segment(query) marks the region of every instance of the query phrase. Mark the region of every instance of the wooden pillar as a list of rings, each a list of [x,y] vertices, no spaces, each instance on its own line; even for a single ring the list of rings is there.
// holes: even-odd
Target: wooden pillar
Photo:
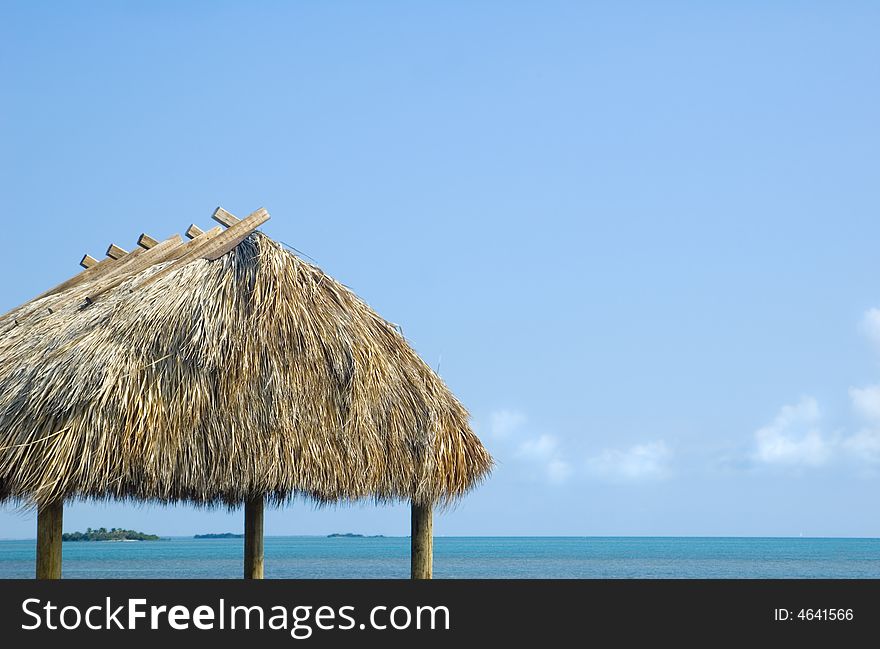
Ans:
[[[244,579],[263,579],[264,573],[264,500],[262,495],[248,499],[245,503],[244,563]]]
[[[42,505],[38,507],[36,562],[36,579],[61,579],[62,563],[62,543],[63,501],[46,505]]]
[[[432,506],[412,503],[411,530],[411,579],[432,579],[433,541]]]

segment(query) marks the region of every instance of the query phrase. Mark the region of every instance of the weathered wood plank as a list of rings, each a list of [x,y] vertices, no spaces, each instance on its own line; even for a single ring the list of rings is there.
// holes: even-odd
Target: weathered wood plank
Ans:
[[[178,246],[174,249],[173,254],[166,257],[161,261],[173,261],[175,262],[141,282],[134,288],[141,288],[148,285],[160,277],[173,270],[184,257],[188,257],[195,250],[205,247],[209,242],[223,233],[224,231],[221,226],[217,226],[209,230],[198,235],[193,239]]]
[[[103,259],[93,266],[82,271],[76,275],[38,296],[30,301],[35,301],[69,289],[85,282],[94,280],[118,267],[125,259],[119,260],[108,257]]]
[[[80,262],[80,266],[86,269],[90,268],[98,264],[99,262],[98,260],[92,257],[88,254],[85,254]]]
[[[173,263],[143,281],[137,288],[142,288],[197,259],[203,258],[213,260],[228,252],[258,227],[270,219],[269,214],[264,208],[260,208],[244,219],[202,244],[196,245],[189,251]],[[200,239],[192,240],[189,245],[197,243]]]
[[[150,249],[156,246],[160,243],[158,240],[143,232],[138,239],[137,244],[139,246],[146,249]]]
[[[228,229],[223,233],[229,237],[224,241],[220,241],[220,237],[202,256],[207,260],[212,261],[217,259],[229,252],[254,231],[260,225],[268,221],[270,217],[268,212],[263,207],[259,210],[251,214],[244,220],[240,221]],[[254,219],[252,223],[245,225],[250,219]]]
[[[122,257],[115,259],[108,257],[113,262],[112,267],[109,263],[106,270],[97,276],[90,279],[90,281],[95,281],[99,279],[104,280],[117,274],[134,263],[144,254],[149,251],[139,247]]]
[[[228,228],[240,221],[238,218],[223,208],[218,206],[212,215],[212,219],[224,226]]]
[[[128,251],[120,247],[115,244],[110,244],[107,250],[107,256],[113,259],[120,259],[128,254]]]
[[[224,232],[224,228],[220,226],[216,226],[208,231],[204,231],[191,240],[184,243],[180,250],[180,254],[174,257],[176,261],[187,255],[198,248],[205,246],[209,242]]]
[[[166,240],[149,249],[140,249],[129,256],[134,259],[129,263],[119,267],[114,273],[95,285],[86,299],[86,304],[91,304],[97,301],[100,296],[118,286],[135,275],[154,265],[174,259],[189,243],[184,243],[180,235],[176,234]],[[135,258],[135,254],[139,252],[142,253]]]
[[[195,224],[191,224],[185,233],[186,237],[190,239],[194,239],[205,232]]]

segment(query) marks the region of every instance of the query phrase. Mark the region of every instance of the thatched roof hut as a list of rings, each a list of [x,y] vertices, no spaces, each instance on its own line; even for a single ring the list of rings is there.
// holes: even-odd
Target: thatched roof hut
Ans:
[[[408,500],[421,509],[457,500],[489,472],[492,460],[468,424],[468,413],[439,378],[409,346],[400,332],[342,285],[255,229],[269,218],[263,209],[240,221],[219,207],[214,217],[229,228],[189,229],[190,242],[177,237],[160,242],[143,235],[132,254],[112,245],[104,262],[85,258],[86,270],[58,287],[0,317],[0,500],[44,507],[70,499],[124,499],[234,506],[258,497],[279,504],[300,494],[324,502],[370,498],[380,501]]]

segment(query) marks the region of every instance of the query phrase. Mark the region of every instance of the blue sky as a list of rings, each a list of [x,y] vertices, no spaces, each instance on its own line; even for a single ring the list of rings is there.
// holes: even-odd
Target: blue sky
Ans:
[[[262,205],[274,216],[263,231],[303,251],[395,323],[470,409],[475,427],[499,462],[492,478],[434,524],[437,535],[774,535],[880,536],[880,292],[878,161],[880,98],[880,11],[874,3],[806,3],[356,2],[122,3],[3,2],[0,6],[0,200],[3,206],[0,311],[7,311],[76,272],[81,254],[102,255],[110,241],[131,249],[141,230],[161,239],[208,219],[218,204],[241,216]],[[242,529],[242,515],[183,507],[75,504],[66,507],[65,529],[121,525],[168,535]],[[319,509],[300,502],[267,515],[266,534],[408,533],[408,508],[364,504]],[[0,537],[34,537],[34,516],[0,508]]]

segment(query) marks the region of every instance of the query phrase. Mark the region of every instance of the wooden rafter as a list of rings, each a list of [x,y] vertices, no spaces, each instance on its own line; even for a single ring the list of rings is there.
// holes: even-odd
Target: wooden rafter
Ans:
[[[126,250],[120,247],[115,244],[110,244],[107,250],[107,256],[113,259],[120,259],[125,256],[129,254]]]
[[[215,210],[211,218],[227,228],[231,227],[241,220],[223,208],[218,206]]]
[[[270,219],[269,214],[264,208],[260,208],[244,219],[236,223],[203,243],[196,239],[190,242],[188,246],[198,243],[173,263],[146,279],[137,286],[140,288],[145,287],[160,278],[199,258],[214,260],[227,253],[258,227]]]
[[[150,249],[158,245],[160,242],[154,238],[150,236],[143,232],[138,239],[137,244],[139,246],[146,249]]]
[[[34,299],[44,298],[72,288],[87,281],[96,283],[85,302],[92,303],[108,291],[137,274],[156,264],[171,262],[164,268],[143,281],[139,286],[146,286],[162,276],[196,259],[215,260],[230,251],[258,227],[271,218],[263,207],[241,220],[223,208],[218,206],[211,217],[221,225],[206,231],[194,224],[190,225],[185,234],[189,241],[183,241],[179,235],[160,241],[145,233],[141,234],[137,241],[137,247],[131,253],[115,244],[109,245],[106,258],[99,261],[88,254],[84,255],[80,263],[84,270]]]
[[[175,235],[149,249],[139,249],[140,255],[135,258],[135,252],[130,256],[133,260],[129,263],[116,269],[112,274],[105,278],[93,288],[86,300],[88,304],[94,303],[102,295],[123,283],[128,279],[154,265],[172,259],[185,245],[180,235]]]
[[[122,260],[108,257],[101,260],[96,264],[82,271],[76,275],[38,296],[33,299],[38,300],[72,288],[84,282],[93,280],[105,273],[110,271],[114,268],[118,267]]]

